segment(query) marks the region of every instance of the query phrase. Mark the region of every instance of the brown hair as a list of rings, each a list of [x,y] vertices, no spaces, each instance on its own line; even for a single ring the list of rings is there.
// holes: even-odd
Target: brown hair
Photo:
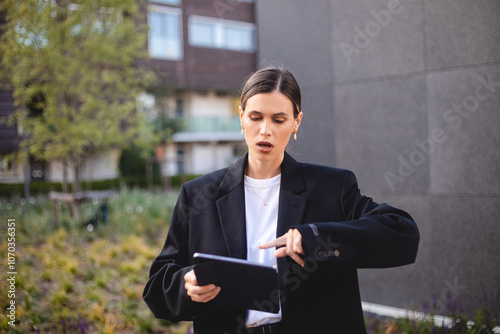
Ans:
[[[301,94],[299,85],[291,72],[283,68],[272,66],[257,71],[250,75],[245,82],[242,89],[240,99],[240,106],[244,112],[248,99],[255,95],[262,93],[271,93],[276,91],[281,93],[289,98],[293,105],[294,118],[297,118],[299,113],[301,110]]]

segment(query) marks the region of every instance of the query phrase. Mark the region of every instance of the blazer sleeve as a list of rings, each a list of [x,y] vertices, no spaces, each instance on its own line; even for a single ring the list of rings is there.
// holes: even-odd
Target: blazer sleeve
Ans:
[[[318,222],[304,225],[294,226],[301,233],[306,257],[312,257],[320,263],[345,265],[354,266],[358,268],[376,268],[400,266],[415,262],[419,240],[419,231],[412,217],[404,211],[390,206],[386,203],[378,204],[373,202],[371,198],[361,195],[358,186],[355,175],[351,171],[346,171],[342,183],[340,199],[345,221],[327,222]]]
[[[168,234],[164,245],[161,252],[153,262],[150,269],[149,278],[143,293],[143,299],[156,317],[172,321],[179,321],[192,320],[200,310],[201,304],[193,302],[187,294],[185,287],[184,275],[194,267],[189,265],[188,252],[189,216],[189,204],[187,191],[183,185],[173,212]]]

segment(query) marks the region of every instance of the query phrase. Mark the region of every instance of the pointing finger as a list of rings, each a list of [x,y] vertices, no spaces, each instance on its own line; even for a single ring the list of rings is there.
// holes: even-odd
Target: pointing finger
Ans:
[[[287,238],[287,234],[284,234],[284,235],[270,242],[257,246],[261,249],[265,249],[274,247],[278,247],[286,245]]]

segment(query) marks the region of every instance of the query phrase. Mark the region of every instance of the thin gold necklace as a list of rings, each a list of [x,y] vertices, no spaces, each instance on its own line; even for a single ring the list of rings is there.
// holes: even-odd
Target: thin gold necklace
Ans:
[[[247,176],[245,174],[245,177],[247,181],[248,184],[257,197],[264,203],[264,206],[267,206],[267,202],[270,198],[276,189],[277,187],[280,183],[280,181],[276,184],[269,196],[265,200],[259,196],[259,194],[255,191],[250,182]]]

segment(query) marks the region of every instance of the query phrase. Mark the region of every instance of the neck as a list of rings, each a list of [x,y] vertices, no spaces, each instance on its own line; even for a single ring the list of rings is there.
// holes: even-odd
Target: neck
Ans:
[[[248,164],[245,173],[248,177],[256,179],[268,179],[276,176],[281,173],[281,165],[284,157],[284,153],[281,157],[274,160],[260,160],[254,158],[249,154],[248,160]]]

